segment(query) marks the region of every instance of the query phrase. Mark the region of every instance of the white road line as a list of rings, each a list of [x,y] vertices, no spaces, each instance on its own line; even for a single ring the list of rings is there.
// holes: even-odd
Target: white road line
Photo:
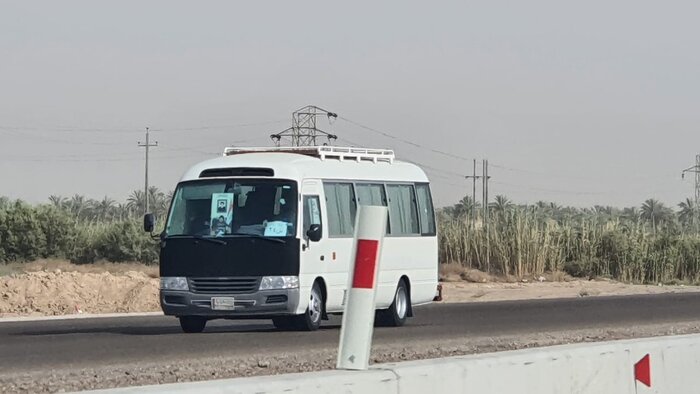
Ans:
[[[134,313],[115,313],[93,314],[88,313],[64,315],[44,316],[28,316],[6,317],[0,317],[0,323],[17,322],[47,321],[52,320],[67,320],[93,318],[109,318],[132,317],[157,316],[163,316],[163,312],[138,312]]]

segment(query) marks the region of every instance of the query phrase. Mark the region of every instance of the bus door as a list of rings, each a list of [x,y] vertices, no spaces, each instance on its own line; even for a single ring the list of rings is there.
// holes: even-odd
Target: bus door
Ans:
[[[310,288],[315,278],[320,276],[325,278],[327,270],[326,268],[329,258],[329,253],[328,246],[326,242],[327,236],[327,230],[325,227],[325,221],[323,217],[322,194],[322,186],[319,181],[307,180],[303,182],[300,202],[302,223],[301,228],[301,237],[302,243],[300,261],[300,279],[302,286]],[[306,234],[312,225],[320,225],[322,230],[322,236],[320,241],[316,242],[309,241]]]

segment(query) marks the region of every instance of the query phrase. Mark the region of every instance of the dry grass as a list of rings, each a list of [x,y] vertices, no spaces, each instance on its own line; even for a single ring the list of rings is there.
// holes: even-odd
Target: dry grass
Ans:
[[[89,264],[74,264],[65,260],[51,259],[43,259],[28,263],[14,263],[6,265],[0,265],[0,277],[2,274],[4,266],[7,274],[25,272],[48,271],[54,271],[58,270],[66,272],[95,273],[101,273],[106,272],[114,274],[122,274],[131,271],[143,272],[151,278],[155,278],[159,277],[159,267],[140,263],[122,263],[100,262]]]
[[[460,264],[456,263],[451,263],[447,264],[440,264],[440,273],[439,278],[441,282],[457,282],[462,281],[461,274],[465,271],[465,267]]]
[[[460,276],[464,280],[468,282],[477,283],[485,283],[494,281],[494,278],[489,274],[476,269],[465,269]]]
[[[574,278],[562,271],[556,271],[554,272],[547,272],[543,275],[546,281],[551,282],[569,282],[573,280]]]
[[[500,278],[489,274],[479,270],[466,267],[458,263],[440,264],[440,281],[445,282],[458,282],[465,281],[475,283],[500,282],[505,280],[507,278]]]
[[[439,260],[443,262],[458,262],[464,266],[507,277],[512,276],[519,279],[536,280],[547,272],[564,271],[575,277],[586,277],[590,279],[605,276],[627,283],[667,283],[676,279],[689,283],[700,282],[700,238],[687,228],[676,234],[676,225],[665,226],[657,234],[647,222],[617,214],[612,216],[584,211],[555,213],[547,208],[531,206],[514,208],[491,216],[488,231],[472,225],[468,216],[456,216],[453,212],[441,211],[439,219]],[[552,278],[556,282],[565,278]]]

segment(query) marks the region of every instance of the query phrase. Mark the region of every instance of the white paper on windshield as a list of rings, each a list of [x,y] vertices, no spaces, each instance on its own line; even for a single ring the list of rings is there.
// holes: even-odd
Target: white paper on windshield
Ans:
[[[264,236],[287,236],[287,230],[288,226],[287,222],[281,221],[271,221],[267,223],[264,233]]]

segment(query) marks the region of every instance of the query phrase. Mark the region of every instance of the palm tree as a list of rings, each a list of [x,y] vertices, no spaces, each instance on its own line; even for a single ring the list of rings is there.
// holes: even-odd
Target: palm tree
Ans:
[[[114,207],[115,215],[120,221],[130,217],[132,211],[128,208],[127,204],[123,204],[119,203]]]
[[[113,219],[113,210],[116,202],[112,199],[106,196],[102,200],[96,203],[94,207],[96,216],[100,219],[104,220],[108,218]]]
[[[496,195],[493,203],[489,203],[489,207],[495,214],[502,215],[511,210],[515,206],[506,196],[502,195]]]
[[[641,208],[641,213],[640,217],[645,220],[651,222],[653,233],[655,236],[658,225],[664,221],[668,220],[670,213],[669,208],[665,207],[664,204],[655,199],[647,199],[643,204]]]
[[[158,208],[159,213],[159,217],[163,216],[164,218],[167,213],[174,194],[173,190],[171,190],[163,194],[159,205]]]
[[[143,213],[145,209],[145,200],[143,191],[139,190],[134,190],[129,196],[127,200],[126,208],[133,214],[134,213],[139,212]]]
[[[57,208],[63,208],[64,206],[65,198],[60,196],[54,195],[50,195],[49,198],[48,198],[51,204],[52,205]]]
[[[480,203],[473,201],[472,197],[467,195],[461,199],[458,203],[453,206],[452,214],[456,217],[466,216],[471,217],[473,210],[478,210],[480,207]]]
[[[165,193],[165,199],[168,204],[171,202],[174,195],[174,191],[172,190],[171,190]]]
[[[148,190],[148,195],[149,211],[153,213],[160,218],[165,210],[164,207],[166,206],[165,199],[165,194],[156,187],[151,185]]]
[[[638,222],[641,216],[641,214],[640,210],[636,207],[628,207],[623,209],[621,217],[626,220],[631,222],[636,223]]]
[[[558,210],[558,214],[556,219],[561,222],[561,221],[574,219],[575,218],[580,218],[583,212],[579,209],[574,207],[564,207]]]
[[[686,226],[691,227],[695,227],[697,222],[698,214],[698,209],[695,204],[694,201],[687,197],[686,200],[678,204],[680,210],[678,213],[678,218],[681,223]]]
[[[98,210],[99,202],[94,199],[88,199],[85,204],[85,208],[82,215],[84,219],[95,220],[99,219],[99,215]]]
[[[86,201],[84,196],[77,194],[75,194],[67,203],[69,209],[72,214],[78,217],[82,214],[86,207]]]

